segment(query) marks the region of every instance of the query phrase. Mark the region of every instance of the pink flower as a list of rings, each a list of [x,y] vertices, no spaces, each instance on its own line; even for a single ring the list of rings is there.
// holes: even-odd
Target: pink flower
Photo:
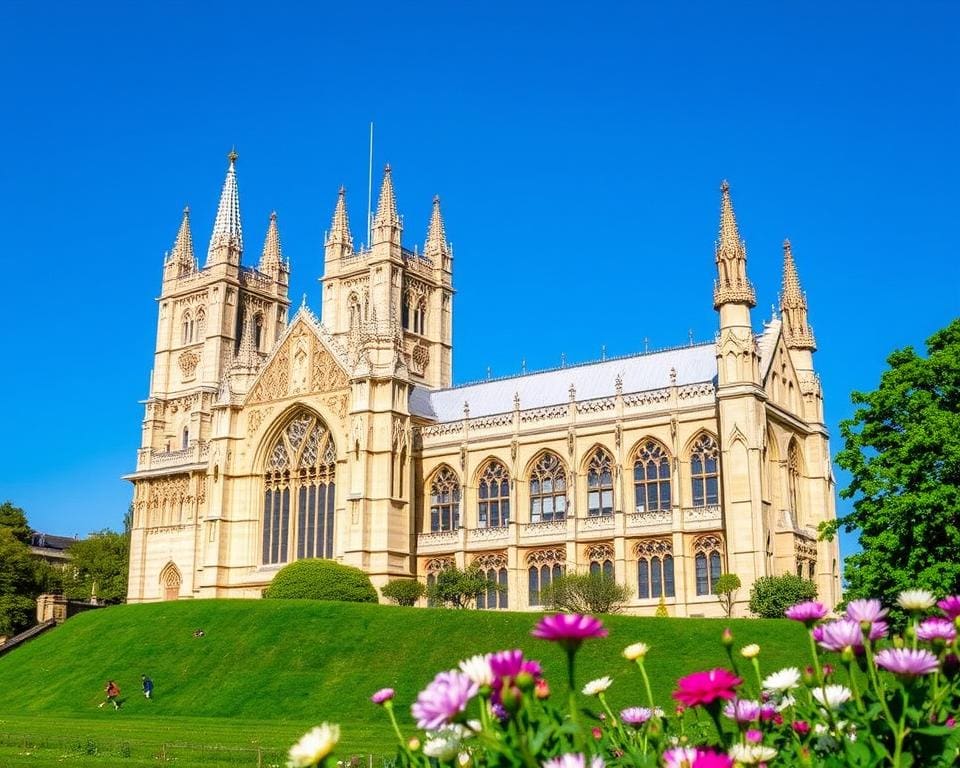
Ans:
[[[826,607],[822,603],[815,601],[807,601],[795,605],[787,609],[783,614],[789,619],[802,622],[808,626],[821,619],[826,615],[827,611]]]
[[[795,732],[800,735],[804,735],[810,732],[810,725],[805,721],[801,720],[797,720],[792,723],[792,727]]]
[[[649,708],[639,707],[632,707],[621,710],[620,715],[621,721],[625,724],[635,726],[640,726],[651,718],[653,713]]]
[[[558,642],[569,650],[576,650],[584,639],[606,637],[608,633],[599,620],[592,616],[576,614],[555,614],[543,617],[531,633],[534,637],[550,641]]]
[[[371,697],[371,701],[376,704],[381,705],[388,701],[393,699],[395,695],[394,689],[390,688],[386,688],[376,691]]]
[[[772,720],[776,721],[776,720],[779,715],[776,705],[771,702],[767,702],[760,705],[759,715],[760,719],[765,722]]]
[[[952,620],[960,616],[960,595],[953,595],[945,598],[937,603],[938,606],[947,617]]]
[[[691,768],[731,768],[732,764],[732,758],[725,754],[715,752],[711,750],[697,750],[696,756]]]
[[[464,711],[469,701],[478,692],[478,685],[463,673],[454,670],[437,674],[433,681],[419,694],[417,700],[412,706],[411,710],[419,728],[426,730],[435,730],[452,721],[456,716]]]
[[[869,640],[872,641],[887,637],[889,627],[887,622],[879,619],[878,621],[871,623],[868,635]]]
[[[923,649],[917,650],[905,648],[903,649],[884,649],[876,654],[875,659],[877,666],[888,670],[898,675],[909,677],[928,674],[936,672],[939,667],[937,657],[929,651]]]
[[[524,671],[535,678],[542,676],[542,671],[539,662],[532,660],[524,660],[522,651],[518,649],[502,651],[492,654],[489,661],[490,668],[495,680],[506,677],[515,678]]]
[[[848,619],[855,622],[875,622],[885,617],[888,613],[887,609],[882,608],[880,601],[875,599],[863,599],[851,601],[847,607],[846,614]]]
[[[840,652],[849,647],[856,651],[862,650],[864,642],[862,630],[858,621],[849,619],[840,619],[817,627],[813,633],[820,646],[828,650]]]
[[[542,764],[542,768],[587,768],[585,755],[579,753],[573,754],[568,753],[552,759],[548,760]],[[602,758],[598,756],[591,757],[589,768],[604,768],[604,762]]]
[[[754,729],[748,729],[745,734],[745,737],[748,742],[755,743],[759,743],[762,741],[763,735],[761,731]]]
[[[952,642],[957,636],[956,629],[952,621],[940,618],[928,618],[917,627],[917,637],[922,640],[928,641],[937,640],[941,640],[945,642]]]
[[[761,711],[761,705],[755,701],[744,699],[734,699],[725,704],[723,710],[723,714],[727,717],[739,723],[746,723],[755,721],[759,719]]]
[[[698,757],[698,751],[693,748],[675,747],[665,751],[662,757],[663,759],[665,768],[688,768],[693,766]]]
[[[708,704],[718,699],[734,699],[736,694],[733,688],[744,682],[733,673],[723,668],[717,668],[712,670],[691,674],[677,681],[678,689],[672,694],[673,698],[688,707],[693,706]]]

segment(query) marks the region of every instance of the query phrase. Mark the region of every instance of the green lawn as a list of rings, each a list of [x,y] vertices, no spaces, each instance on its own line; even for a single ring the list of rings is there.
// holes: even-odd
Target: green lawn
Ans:
[[[198,600],[114,607],[82,614],[0,659],[0,766],[47,765],[55,753],[93,764],[139,765],[141,751],[154,766],[163,748],[170,759],[177,743],[207,747],[188,758],[180,751],[180,765],[270,765],[307,727],[325,720],[342,724],[341,757],[354,753],[392,754],[394,747],[384,715],[368,698],[373,691],[388,686],[397,689],[397,713],[412,733],[409,705],[434,674],[470,654],[517,647],[541,661],[554,690],[564,690],[563,655],[555,645],[529,637],[538,614],[436,610],[300,601]],[[805,662],[807,643],[802,625],[785,621],[634,618],[615,615],[604,619],[611,636],[585,644],[579,656],[578,684],[606,674],[615,679],[607,697],[614,708],[642,703],[639,676],[619,654],[625,645],[642,639],[653,647],[647,659],[655,696],[665,707],[677,676],[727,663],[718,637],[726,625],[734,631],[736,646],[760,642],[762,667],[768,672]],[[107,678],[118,681],[124,702],[120,712],[98,707]],[[141,672],[155,680],[154,700],[146,701],[139,692]],[[208,749],[216,746],[253,751],[228,755]],[[45,738],[50,747],[31,751],[31,742]],[[201,639],[191,636],[197,626],[207,633]]]

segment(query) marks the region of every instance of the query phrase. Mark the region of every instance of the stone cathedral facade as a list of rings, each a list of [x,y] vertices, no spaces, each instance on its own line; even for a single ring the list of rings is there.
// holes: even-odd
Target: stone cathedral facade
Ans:
[[[759,576],[795,573],[817,581],[821,600],[832,606],[840,597],[837,544],[816,540],[817,523],[834,518],[834,488],[820,386],[813,362],[815,343],[789,243],[784,244],[780,314],[756,331],[750,314],[756,299],[727,184],[723,183],[713,300],[718,316],[717,341],[461,386],[452,386],[453,257],[436,197],[423,248],[405,247],[390,171],[385,171],[368,248],[354,247],[342,188],[325,241],[320,318],[303,303],[290,317],[289,273],[273,213],[257,266],[245,265],[235,156],[232,152],[204,266],[194,252],[188,209],[163,267],[155,357],[135,473],[129,601],[259,596],[282,565],[306,557],[331,558],[364,569],[377,587],[398,576],[430,581],[444,567],[477,565],[506,589],[482,596],[477,607],[522,610],[540,607],[540,591],[562,571],[604,571],[630,587],[633,613],[652,614],[662,600],[673,616],[721,614],[711,586],[722,572],[735,572],[742,581],[737,612],[743,614],[751,583]]]

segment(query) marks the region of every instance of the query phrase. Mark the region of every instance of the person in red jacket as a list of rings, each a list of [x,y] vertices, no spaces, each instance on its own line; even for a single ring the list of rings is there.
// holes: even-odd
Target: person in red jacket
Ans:
[[[106,703],[112,703],[115,709],[119,710],[120,706],[119,701],[120,689],[113,680],[108,680],[105,688],[106,700],[100,703],[99,707],[103,707]]]

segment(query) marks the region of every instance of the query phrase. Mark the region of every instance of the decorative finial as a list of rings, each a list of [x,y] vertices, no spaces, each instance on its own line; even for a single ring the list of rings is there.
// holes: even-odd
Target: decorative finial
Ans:
[[[649,350],[649,341],[648,337],[644,337],[643,341],[644,343],[644,353],[647,353]]]
[[[469,418],[470,412],[469,403],[465,399],[463,407],[463,412],[464,418]]]
[[[190,209],[189,205],[185,205],[184,209],[183,210],[183,214],[187,216],[190,214]]]
[[[671,367],[669,373],[671,385],[676,385],[677,381],[677,372],[675,367]]]
[[[623,387],[623,379],[622,374],[618,373],[615,379],[615,391],[617,395],[622,395]]]
[[[492,368],[489,366],[487,366],[486,371],[486,375],[488,382],[492,377]]]
[[[307,297],[307,293],[305,291],[302,295],[301,309],[302,308],[306,308]]]
[[[694,333],[692,328],[688,330],[688,336],[689,346],[693,346],[694,344]]]
[[[435,205],[439,205],[440,201],[440,196],[436,193],[433,198],[433,204]]]
[[[391,167],[389,163],[389,162],[385,164],[384,172],[388,174],[391,173]]]
[[[602,345],[601,346],[601,360],[605,362],[606,356],[606,345],[604,344]]]
[[[227,156],[229,161],[232,166],[238,160],[239,156],[237,152],[236,153],[235,144],[230,151]]]
[[[727,180],[725,179],[723,180],[722,180],[720,188],[721,192],[725,194],[729,192],[729,188],[730,186]]]
[[[525,358],[522,358],[521,365],[521,372],[522,374],[526,374],[526,362]]]
[[[568,390],[568,393],[570,401],[575,401],[576,397],[576,389],[573,383],[571,383]]]
[[[513,402],[514,402],[514,408],[515,410],[519,410],[520,404],[520,399],[519,392],[515,390]]]
[[[561,368],[565,367],[566,363],[566,357],[565,352],[561,352]]]
[[[783,246],[784,250],[790,250],[791,248],[791,243],[789,239],[790,238],[785,238],[783,242]]]

